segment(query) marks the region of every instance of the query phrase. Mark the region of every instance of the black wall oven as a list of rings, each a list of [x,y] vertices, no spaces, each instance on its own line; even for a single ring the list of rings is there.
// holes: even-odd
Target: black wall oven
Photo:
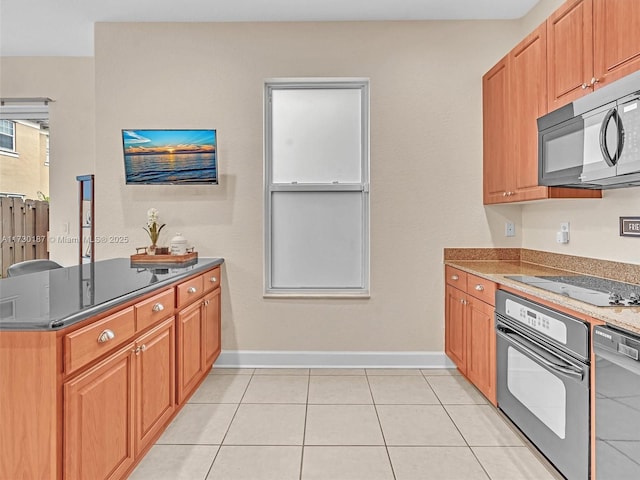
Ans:
[[[565,477],[572,480],[585,480],[589,478],[589,328],[584,322],[499,289],[496,294],[497,378],[497,396],[498,406],[556,468]]]

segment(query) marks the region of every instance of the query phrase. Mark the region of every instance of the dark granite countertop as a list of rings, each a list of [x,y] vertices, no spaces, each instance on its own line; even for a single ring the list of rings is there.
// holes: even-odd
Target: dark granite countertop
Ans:
[[[129,258],[116,258],[83,265],[63,268],[8,278],[0,280],[0,330],[55,330],[63,328],[168,285],[199,272],[203,272],[223,263],[223,258],[202,258],[183,264],[132,265]]]

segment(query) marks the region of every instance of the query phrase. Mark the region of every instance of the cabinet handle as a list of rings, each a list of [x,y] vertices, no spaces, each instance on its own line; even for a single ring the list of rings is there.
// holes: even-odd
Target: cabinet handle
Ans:
[[[187,292],[192,294],[197,292],[197,288],[195,287],[191,287],[189,288],[188,288]]]
[[[105,330],[101,332],[97,339],[98,343],[105,343],[115,338],[115,334],[112,330],[108,329],[105,329]]]
[[[581,87],[582,87],[583,90],[586,90],[588,88],[594,88],[595,84],[599,83],[599,79],[593,76],[590,82],[591,83],[583,83]]]
[[[451,276],[451,279],[455,281],[459,280],[459,276],[456,274],[455,274]]]
[[[157,303],[153,305],[152,310],[154,312],[159,312],[164,310],[164,306],[161,303]]]
[[[210,281],[213,283],[217,282],[217,278],[215,276],[211,276],[213,277],[210,277]]]
[[[484,286],[480,284],[478,284],[475,286],[475,290],[479,291],[480,292],[484,291]]]
[[[138,346],[134,351],[133,349],[133,353],[135,353],[135,355],[139,355],[140,353],[145,351],[146,349],[146,345],[144,344],[140,345],[142,346]]]
[[[506,197],[508,194],[508,192],[503,192],[503,197]]]

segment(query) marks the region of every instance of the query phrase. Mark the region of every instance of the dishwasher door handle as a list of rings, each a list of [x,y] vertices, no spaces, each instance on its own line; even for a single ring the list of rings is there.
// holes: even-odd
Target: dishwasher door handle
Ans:
[[[542,353],[537,352],[538,348],[519,334],[514,330],[501,324],[496,325],[497,333],[502,336],[538,362],[559,373],[576,378],[577,380],[582,381],[584,377],[582,370],[574,367],[557,364],[545,358]],[[562,361],[564,360],[545,350],[546,353],[552,355]]]

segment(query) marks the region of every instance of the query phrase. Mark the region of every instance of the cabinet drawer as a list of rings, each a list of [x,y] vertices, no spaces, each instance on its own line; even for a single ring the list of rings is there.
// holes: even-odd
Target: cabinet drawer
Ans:
[[[69,373],[89,363],[105,353],[115,348],[131,338],[135,332],[134,307],[129,307],[123,310],[66,335],[63,340],[64,348],[64,367],[65,373]]]
[[[466,290],[467,280],[467,273],[457,269],[449,266],[445,266],[446,283],[462,290]]]
[[[204,291],[207,292],[212,291],[220,285],[220,268],[218,267],[204,274],[203,273]]]
[[[136,322],[136,331],[140,331],[160,321],[173,315],[174,307],[174,290],[172,288],[163,292],[137,304],[134,306]]]
[[[466,290],[468,294],[490,305],[495,305],[495,295],[496,285],[495,283],[480,277],[469,274],[467,276],[467,285]]]
[[[178,285],[177,290],[177,308],[181,308],[187,305],[202,295],[204,291],[204,275],[199,275]]]

